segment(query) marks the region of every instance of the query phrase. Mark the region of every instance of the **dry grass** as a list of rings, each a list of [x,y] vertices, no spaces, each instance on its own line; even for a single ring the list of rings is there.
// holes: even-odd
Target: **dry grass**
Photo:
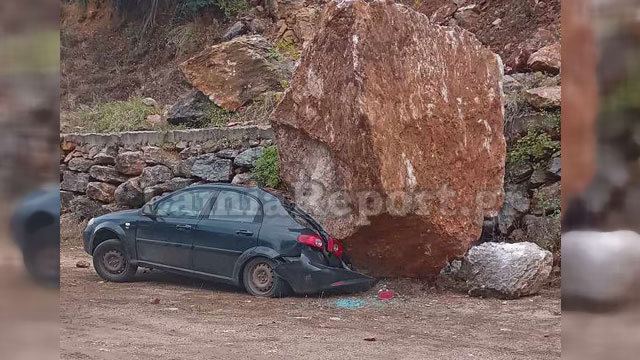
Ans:
[[[87,221],[79,221],[71,214],[62,214],[60,218],[60,237],[61,245],[82,246],[82,234],[87,225]]]

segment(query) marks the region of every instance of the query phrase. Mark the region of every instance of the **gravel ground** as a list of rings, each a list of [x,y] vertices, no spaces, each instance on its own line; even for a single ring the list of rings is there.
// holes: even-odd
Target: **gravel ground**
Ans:
[[[398,294],[393,300],[382,302],[376,299],[376,288],[364,294],[265,299],[252,297],[234,288],[155,271],[147,272],[139,271],[137,281],[124,284],[103,282],[92,268],[76,268],[77,260],[91,260],[80,248],[65,246],[61,258],[62,273],[60,302],[61,336],[61,359],[212,359],[216,358],[269,359],[293,358],[316,359],[549,359],[560,357],[561,332],[560,289],[547,289],[541,295],[512,301],[471,298],[464,295],[438,291],[415,281],[397,280],[384,282]],[[336,308],[335,301],[347,297],[353,297],[364,301],[365,307],[352,310]]]

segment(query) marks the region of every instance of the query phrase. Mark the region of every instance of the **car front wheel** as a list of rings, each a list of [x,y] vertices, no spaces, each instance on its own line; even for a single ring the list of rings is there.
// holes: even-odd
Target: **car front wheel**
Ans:
[[[286,296],[289,292],[289,285],[275,273],[274,269],[276,265],[274,261],[264,258],[256,258],[249,261],[244,268],[243,277],[243,281],[245,288],[250,295],[265,297],[279,297]]]
[[[129,260],[120,241],[115,239],[107,240],[98,245],[93,254],[93,261],[94,267],[99,276],[108,281],[115,282],[126,282],[132,280],[137,270],[137,266],[132,264]]]

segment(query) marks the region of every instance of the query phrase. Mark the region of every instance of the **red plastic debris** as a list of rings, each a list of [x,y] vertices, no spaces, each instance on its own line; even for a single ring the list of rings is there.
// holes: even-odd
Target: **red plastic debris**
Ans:
[[[393,292],[395,291],[383,289],[385,290],[380,290],[378,293],[378,299],[381,300],[389,300],[394,298],[395,297],[395,293]]]

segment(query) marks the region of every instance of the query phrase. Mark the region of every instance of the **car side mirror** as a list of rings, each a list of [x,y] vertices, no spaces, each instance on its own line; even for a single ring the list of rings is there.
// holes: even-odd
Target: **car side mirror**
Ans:
[[[155,217],[155,210],[153,205],[155,205],[152,203],[148,203],[144,205],[141,211],[142,214],[146,216]]]

